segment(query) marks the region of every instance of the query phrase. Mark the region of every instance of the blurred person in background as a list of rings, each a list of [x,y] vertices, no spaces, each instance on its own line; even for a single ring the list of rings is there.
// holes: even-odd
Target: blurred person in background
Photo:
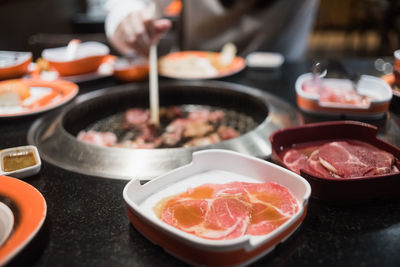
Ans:
[[[226,43],[231,42],[235,44],[240,55],[244,56],[253,51],[270,51],[282,53],[287,59],[291,60],[300,58],[306,49],[309,35],[312,29],[315,16],[318,8],[319,0],[182,0],[183,7],[180,18],[181,50],[192,50],[219,51]],[[147,0],[109,0],[106,4],[107,15],[106,22],[106,34],[113,46],[120,52],[125,55],[137,53],[147,55],[151,44],[157,41],[163,33],[167,32],[171,27],[171,22],[166,19],[155,18],[154,6]],[[153,0],[160,11],[171,1]]]

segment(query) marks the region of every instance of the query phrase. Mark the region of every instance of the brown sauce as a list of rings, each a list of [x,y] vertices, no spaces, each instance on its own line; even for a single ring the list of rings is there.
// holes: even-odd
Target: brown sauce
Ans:
[[[8,172],[17,170],[29,167],[35,165],[37,162],[34,153],[30,151],[26,151],[22,152],[18,152],[7,155],[3,157],[3,171]]]

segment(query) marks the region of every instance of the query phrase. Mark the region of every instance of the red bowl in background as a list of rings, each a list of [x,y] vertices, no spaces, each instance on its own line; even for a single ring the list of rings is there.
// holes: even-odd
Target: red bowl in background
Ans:
[[[270,137],[270,141],[272,146],[272,160],[284,167],[290,169],[283,161],[281,153],[285,148],[293,147],[293,145],[311,142],[329,141],[337,139],[353,139],[365,142],[392,154],[398,159],[400,159],[400,149],[376,137],[377,131],[376,127],[365,123],[352,121],[335,121],[309,124],[275,131]],[[400,197],[400,173],[392,174],[369,176],[358,178],[327,178],[318,176],[305,170],[301,169],[300,173],[311,185],[313,198],[337,204],[346,203],[355,203],[369,201],[377,199],[391,199]]]

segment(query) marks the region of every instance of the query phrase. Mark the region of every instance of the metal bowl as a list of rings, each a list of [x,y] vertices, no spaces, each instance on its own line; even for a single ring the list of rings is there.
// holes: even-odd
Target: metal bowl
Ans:
[[[37,146],[43,159],[62,168],[84,174],[108,178],[125,179],[137,178],[147,180],[190,162],[194,151],[212,148],[227,149],[267,159],[271,154],[271,145],[269,141],[270,134],[279,129],[299,124],[301,120],[298,113],[290,105],[271,95],[251,87],[218,81],[171,81],[160,84],[160,106],[179,105],[201,105],[221,108],[250,116],[256,124],[254,128],[242,133],[239,137],[210,145],[186,148],[138,149],[107,147],[102,147],[85,143],[76,139],[76,135],[80,130],[85,129],[95,122],[108,117],[132,107],[141,107],[146,108],[148,104],[148,85],[128,84],[95,91],[80,96],[60,113],[47,115],[38,119],[31,127],[28,134],[28,142]]]

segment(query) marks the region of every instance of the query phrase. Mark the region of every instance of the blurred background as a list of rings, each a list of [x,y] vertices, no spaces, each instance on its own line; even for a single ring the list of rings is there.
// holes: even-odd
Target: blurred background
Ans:
[[[333,1],[321,0],[313,32],[309,39],[309,43],[305,58],[312,58],[321,57],[328,58],[379,57],[392,56],[394,50],[400,48],[400,0],[339,0]],[[0,50],[32,51],[37,58],[44,48],[64,46],[73,38],[78,38],[84,41],[90,40],[108,43],[104,34],[104,21],[105,13],[103,6],[106,0],[0,0],[0,22],[2,26],[0,30]],[[173,19],[179,11],[179,0],[175,0],[166,12],[166,15]],[[163,40],[169,47],[174,46],[177,38],[173,30]]]

